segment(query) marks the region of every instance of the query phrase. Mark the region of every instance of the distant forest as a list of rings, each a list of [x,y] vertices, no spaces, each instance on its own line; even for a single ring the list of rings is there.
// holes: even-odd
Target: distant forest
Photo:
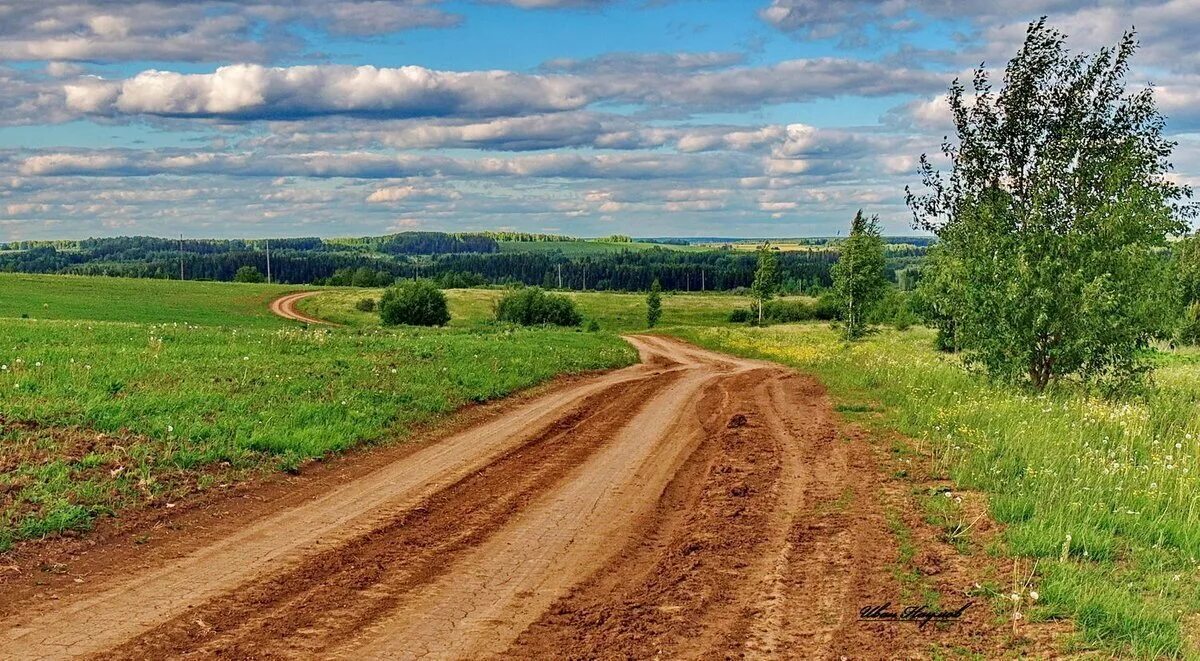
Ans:
[[[179,279],[181,264],[184,279],[231,281],[241,267],[251,266],[266,274],[269,243],[271,280],[280,283],[379,286],[400,278],[427,277],[451,287],[523,283],[551,288],[629,291],[646,290],[656,278],[665,289],[683,291],[730,290],[751,285],[757,260],[753,251],[672,249],[669,245],[639,250],[622,249],[618,244],[634,240],[620,235],[599,240],[609,245],[594,252],[500,250],[499,242],[555,242],[582,241],[571,237],[512,233],[455,234],[434,232],[407,232],[385,236],[342,239],[299,238],[260,240],[183,240],[148,237],[99,238],[74,241],[34,241],[0,244],[0,271]],[[837,259],[836,246],[830,249],[779,253],[780,276],[786,290],[807,292],[830,286],[830,269]],[[905,271],[924,255],[925,247],[906,242],[889,246],[889,272],[893,280],[903,280]]]

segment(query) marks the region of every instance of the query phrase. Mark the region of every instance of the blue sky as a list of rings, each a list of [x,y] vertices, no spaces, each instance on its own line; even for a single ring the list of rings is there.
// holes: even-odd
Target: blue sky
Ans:
[[[1154,83],[1177,148],[1174,176],[1190,184],[1200,180],[1200,59],[1191,39],[1200,25],[1197,0],[1143,2],[883,0],[370,0],[142,0],[17,0],[0,5],[0,240],[140,234],[221,237],[366,235],[408,230],[510,229],[583,235],[766,236],[832,235],[860,208],[880,215],[889,234],[912,233],[903,198],[921,152],[935,152],[949,128],[941,96],[950,81],[981,62],[998,67],[1016,50],[1028,21],[1043,15],[1071,35],[1071,47],[1091,50],[1114,42],[1133,24],[1143,41],[1130,84]]]

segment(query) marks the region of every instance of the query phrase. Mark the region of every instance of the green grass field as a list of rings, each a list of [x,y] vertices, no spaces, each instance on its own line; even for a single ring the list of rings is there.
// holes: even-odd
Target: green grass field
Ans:
[[[0,549],[17,540],[88,526],[96,516],[138,503],[159,502],[259,471],[294,467],[309,459],[364,443],[403,438],[414,426],[448,414],[467,403],[494,399],[560,374],[625,365],[637,359],[634,351],[614,334],[538,329],[311,329],[261,314],[273,292],[261,286],[86,278],[6,278],[2,301],[5,316],[0,322]],[[167,300],[180,315],[174,319],[152,305]],[[46,302],[44,318],[18,316]]]
[[[245,327],[280,327],[284,322],[269,312],[268,302],[296,287],[276,285],[136,279],[0,273],[0,318],[19,318],[24,315],[31,319],[44,320],[86,319],[100,321],[125,321],[145,323],[185,323],[205,325],[233,325]]]
[[[867,411],[862,421],[894,428],[919,441],[960,488],[987,493],[992,518],[1006,525],[1004,538],[1007,552],[1036,560],[1042,601],[1034,614],[1040,618],[1072,617],[1090,643],[1145,657],[1200,655],[1195,637],[1200,609],[1200,399],[1195,354],[1168,357],[1153,389],[1143,397],[1113,402],[1067,388],[1040,397],[991,384],[963,369],[957,358],[932,350],[933,332],[921,328],[901,333],[890,329],[854,345],[846,344],[827,325],[811,324],[760,329],[673,329],[674,334],[710,348],[789,364],[821,377],[845,411]]]
[[[737,308],[748,308],[751,304],[750,297],[712,293],[663,293],[663,315],[660,326],[716,326],[726,324],[730,312]],[[602,329],[621,332],[645,329],[645,294],[604,292],[565,292],[574,300],[585,319],[596,319]],[[349,326],[371,327],[380,325],[378,313],[355,310],[355,303],[364,298],[380,299],[381,289],[339,289],[326,291],[299,301],[298,308],[308,314]],[[500,289],[445,289],[451,314],[450,327],[480,327],[490,325],[495,318],[494,305],[506,292]]]

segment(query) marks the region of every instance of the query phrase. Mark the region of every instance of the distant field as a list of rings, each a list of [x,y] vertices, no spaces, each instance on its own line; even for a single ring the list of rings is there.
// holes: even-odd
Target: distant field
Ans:
[[[40,319],[118,321],[266,327],[279,327],[283,322],[268,311],[267,306],[270,300],[296,288],[278,285],[68,276],[0,273],[0,317]]]
[[[695,246],[658,244],[645,242],[616,242],[588,240],[578,241],[498,241],[501,252],[512,253],[543,253],[560,252],[568,256],[573,256],[619,252],[624,250],[639,251],[648,250],[657,247],[673,250],[694,250],[701,249]]]
[[[740,307],[750,307],[750,297],[721,294],[705,294],[665,293],[663,297],[663,315],[660,325],[708,326],[725,324],[731,311]],[[566,292],[576,302],[585,319],[596,319],[603,330],[624,331],[645,329],[645,294],[634,293],[586,292]],[[354,307],[355,303],[364,298],[380,299],[381,289],[341,289],[328,291],[299,301],[297,308],[310,315],[345,325],[370,327],[380,325],[378,314],[358,311]],[[452,327],[475,327],[488,324],[494,319],[494,305],[506,292],[498,289],[454,289],[445,291],[450,308]]]
[[[86,526],[95,516],[137,503],[161,502],[260,470],[296,466],[306,459],[377,440],[401,438],[413,426],[445,415],[467,403],[496,398],[560,374],[625,365],[637,359],[634,351],[615,335],[568,330],[404,329],[310,329],[260,313],[275,289],[258,286],[87,278],[5,276],[0,282],[0,302],[7,317],[0,321],[0,550],[13,541]],[[19,312],[46,301],[42,318],[19,319]],[[46,319],[53,314],[70,320]]]

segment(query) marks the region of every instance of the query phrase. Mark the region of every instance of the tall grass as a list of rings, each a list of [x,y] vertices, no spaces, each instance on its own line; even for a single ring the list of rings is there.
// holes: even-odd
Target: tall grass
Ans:
[[[1200,611],[1200,415],[1194,388],[1198,367],[1181,360],[1165,368],[1150,392],[1122,401],[1109,400],[1067,387],[1039,396],[992,383],[965,370],[955,357],[934,352],[929,330],[887,331],[856,344],[846,344],[826,325],[802,325],[761,329],[677,329],[676,334],[711,348],[783,362],[818,375],[841,401],[873,400],[884,407],[886,423],[923,443],[959,487],[987,492],[992,516],[1003,524],[1009,552],[1039,560],[1042,600],[1040,617],[1072,617],[1087,640],[1110,648],[1149,657],[1200,654],[1187,637]]]

